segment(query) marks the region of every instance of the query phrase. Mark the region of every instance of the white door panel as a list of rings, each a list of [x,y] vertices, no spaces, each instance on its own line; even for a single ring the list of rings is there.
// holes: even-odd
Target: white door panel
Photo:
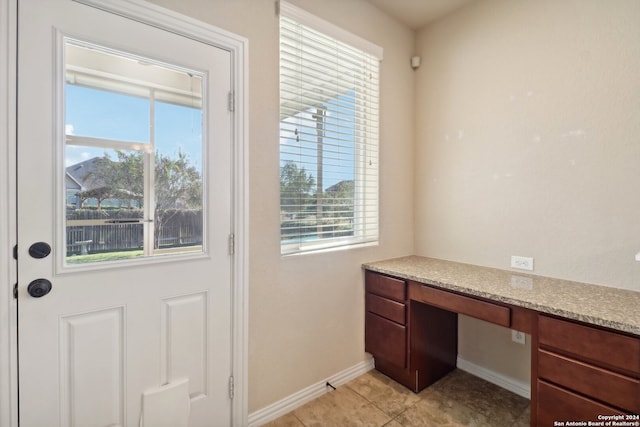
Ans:
[[[138,426],[143,392],[188,377],[191,406],[190,426],[229,426],[232,413],[227,384],[231,373],[231,280],[232,260],[228,252],[228,237],[231,230],[231,117],[227,107],[227,96],[231,88],[230,52],[68,0],[19,0],[18,117],[18,266],[20,423],[22,427],[61,426]],[[201,251],[79,265],[67,263],[65,231],[65,57],[65,37],[153,60],[174,67],[201,71],[204,78],[202,97],[203,125],[203,233]],[[50,293],[40,298],[31,297],[26,288],[35,279],[48,279],[53,286]],[[47,242],[52,247],[52,255],[36,260],[27,251],[34,242]],[[154,243],[147,233],[145,241]]]

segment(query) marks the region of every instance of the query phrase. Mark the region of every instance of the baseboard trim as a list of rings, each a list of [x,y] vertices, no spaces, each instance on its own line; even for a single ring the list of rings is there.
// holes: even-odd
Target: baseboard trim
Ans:
[[[457,365],[458,369],[462,370],[501,387],[527,399],[531,399],[530,385],[521,381],[515,379],[496,372],[480,366],[459,357],[457,359]]]
[[[257,427],[273,420],[283,415],[328,392],[326,382],[331,383],[335,387],[342,385],[374,368],[374,361],[372,357],[353,366],[335,374],[324,380],[311,385],[297,392],[255,412],[249,414],[248,419],[248,425],[251,427]]]

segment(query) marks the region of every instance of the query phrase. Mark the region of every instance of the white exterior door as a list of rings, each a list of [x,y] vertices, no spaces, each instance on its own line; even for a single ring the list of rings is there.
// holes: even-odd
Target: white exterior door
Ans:
[[[19,397],[20,425],[24,427],[63,426],[93,427],[150,425],[156,419],[177,427],[187,413],[189,426],[223,426],[231,424],[230,378],[232,363],[232,257],[229,250],[229,237],[232,232],[232,117],[228,103],[232,77],[229,51],[70,0],[19,0],[18,89],[18,299]]]

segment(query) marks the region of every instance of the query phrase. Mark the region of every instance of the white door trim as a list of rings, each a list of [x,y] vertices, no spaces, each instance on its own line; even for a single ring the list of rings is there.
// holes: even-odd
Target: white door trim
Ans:
[[[247,39],[169,10],[138,0],[75,0],[83,3],[230,51],[232,58],[232,84],[235,96],[233,132],[233,223],[235,238],[235,255],[233,263],[232,294],[233,325],[232,350],[232,374],[234,378],[234,397],[232,405],[233,426],[245,426],[248,421],[248,383],[247,379],[248,359],[248,213],[249,206],[248,179],[248,43]],[[13,294],[13,284],[17,281],[16,264],[11,256],[16,237],[16,220],[15,216],[16,200],[16,75],[17,1],[0,0],[0,22],[5,31],[0,31],[0,58],[6,58],[5,66],[0,68],[0,129],[6,129],[0,135],[0,172],[0,197],[0,242],[5,242],[0,248],[0,271],[7,272],[0,277],[1,288],[0,293],[0,427],[17,427],[18,402],[17,385],[17,307]]]
[[[17,267],[12,253],[16,240],[16,107],[16,56],[17,24],[17,2],[9,0],[0,0],[0,37],[0,74],[0,243],[0,327],[0,427],[17,427],[18,408],[17,379],[17,305],[13,295],[13,286],[17,281]]]

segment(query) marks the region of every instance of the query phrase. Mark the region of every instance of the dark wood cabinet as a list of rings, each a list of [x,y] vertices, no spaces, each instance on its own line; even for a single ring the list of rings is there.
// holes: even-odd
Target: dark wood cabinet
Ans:
[[[365,350],[374,356],[376,369],[416,392],[421,390],[441,378],[455,368],[457,353],[457,314],[432,306],[416,303],[411,304],[408,297],[408,285],[406,281],[366,270],[365,275]]]
[[[383,359],[403,370],[407,365],[407,333],[406,326],[402,325],[370,312],[366,312],[365,333],[366,350],[375,356],[376,360]]]
[[[640,414],[640,339],[625,334],[588,325],[540,314],[538,320],[537,346],[534,347],[532,393],[535,408],[533,414],[537,425],[553,425],[553,421],[569,420],[580,421],[598,421],[598,415]]]
[[[589,304],[573,315],[562,316],[561,305],[549,307],[546,300],[536,304],[535,294],[553,292],[555,288],[544,281],[555,282],[578,293],[584,290],[576,283],[547,278],[536,285],[531,277],[532,298],[514,299],[513,295],[521,291],[517,277],[509,272],[421,257],[408,257],[379,262],[365,267],[366,303],[366,350],[374,355],[376,369],[416,392],[438,380],[455,368],[457,355],[457,317],[458,313],[531,334],[531,427],[562,425],[568,421],[583,423],[603,421],[602,416],[622,415],[622,420],[639,421],[640,409],[640,335],[637,331],[637,322],[613,322],[609,317],[617,317],[611,311],[608,317],[594,317],[593,324],[574,320],[572,316],[591,316]],[[636,309],[637,296],[624,293],[630,302],[622,313]],[[597,301],[603,292],[591,292],[588,301]]]
[[[413,388],[407,383],[408,363],[408,353],[409,349],[407,327],[407,286],[406,281],[375,273],[366,270],[365,275],[365,287],[366,291],[365,300],[365,350],[374,356],[377,369],[393,378],[408,387]]]
[[[409,296],[410,300],[416,301],[457,313],[463,314],[505,327],[511,326],[511,309],[505,306],[458,294],[453,292],[441,290],[425,285],[414,283],[410,287]]]
[[[556,425],[557,422],[571,421],[576,422],[600,421],[598,416],[609,415],[623,415],[622,411],[584,396],[541,380],[537,380],[538,398],[538,406],[536,411],[537,421],[532,420],[531,425],[537,427],[548,427]]]
[[[417,392],[434,383],[456,368],[457,352],[458,320],[457,313],[446,310],[433,306],[416,302],[410,302],[411,317],[410,338],[410,362],[413,390]]]

